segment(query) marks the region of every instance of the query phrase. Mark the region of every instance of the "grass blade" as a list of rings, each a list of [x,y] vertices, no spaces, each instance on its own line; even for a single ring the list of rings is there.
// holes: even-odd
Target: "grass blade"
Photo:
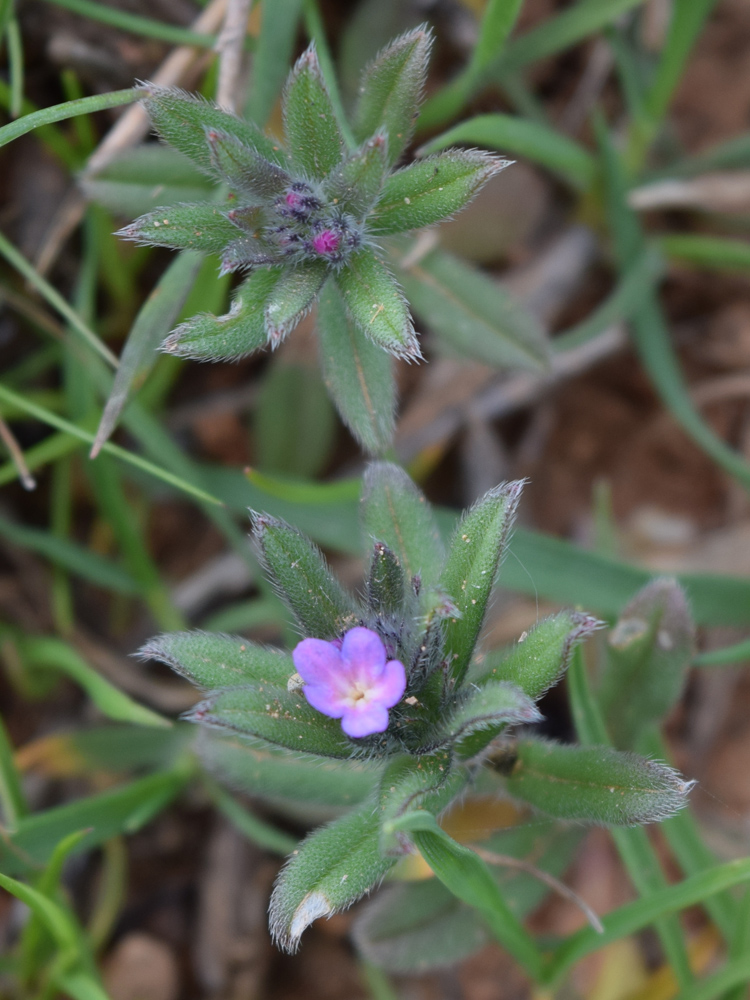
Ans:
[[[0,128],[0,147],[25,134],[39,127],[80,115],[86,114],[134,102],[143,96],[140,88],[130,88],[101,95],[96,95],[62,103],[30,113]]]
[[[213,36],[199,33],[176,25],[172,25],[87,0],[48,0],[48,2],[95,21],[113,26],[127,32],[167,42],[174,45],[186,45],[212,49],[217,39]]]

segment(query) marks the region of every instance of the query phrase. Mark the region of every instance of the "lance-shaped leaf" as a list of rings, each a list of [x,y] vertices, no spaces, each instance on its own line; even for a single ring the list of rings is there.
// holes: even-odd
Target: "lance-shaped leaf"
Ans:
[[[394,827],[408,833],[424,858],[444,885],[461,900],[478,909],[488,923],[497,939],[516,959],[536,981],[542,978],[543,958],[533,940],[511,911],[485,863],[471,850],[458,843],[440,828],[432,815],[421,809],[406,813],[393,823]]]
[[[251,270],[276,264],[279,259],[278,253],[257,235],[245,235],[234,238],[229,244],[225,246],[221,255],[221,262],[220,275],[226,275],[242,269]]]
[[[262,156],[254,149],[242,142],[233,135],[223,130],[212,128],[206,130],[206,141],[209,147],[212,164],[216,173],[224,179],[233,190],[238,190],[262,201],[272,199],[286,190],[291,185],[291,177],[283,168]]]
[[[284,687],[264,683],[215,691],[182,717],[189,721],[264,740],[292,751],[341,759],[349,759],[358,748],[343,734],[339,721],[322,715],[309,705],[299,690],[291,692]]]
[[[332,103],[321,72],[315,47],[313,42],[299,59],[293,68],[286,85],[283,98],[283,117],[288,146],[295,166],[314,179],[322,180],[341,160],[345,151],[344,142]]]
[[[278,650],[262,646],[239,637],[200,631],[161,634],[148,641],[138,653],[142,659],[155,659],[168,665],[176,672],[204,690],[265,683],[283,687],[295,671],[290,655]]]
[[[279,144],[266,136],[253,124],[217,108],[202,99],[179,90],[146,84],[144,105],[156,130],[163,139],[187,156],[206,172],[214,173],[210,149],[206,139],[206,130],[215,130],[229,134],[267,160],[285,166],[288,161],[287,154]]]
[[[468,772],[461,768],[455,768],[451,752],[442,750],[428,756],[398,756],[387,765],[382,775],[379,793],[379,817],[381,826],[380,847],[382,853],[396,855],[409,853],[408,839],[392,830],[393,822],[408,811],[422,809],[434,814],[442,812],[466,785],[469,779]]]
[[[367,603],[371,611],[378,615],[388,615],[400,611],[403,607],[406,595],[406,583],[403,570],[396,556],[386,544],[380,541],[376,541],[373,548],[366,584]]]
[[[348,316],[342,297],[334,281],[330,280],[325,284],[319,300],[317,322],[320,345],[320,357],[324,380],[342,419],[363,448],[373,455],[384,451],[391,443],[395,425],[396,391],[391,357],[364,336]]]
[[[681,693],[694,650],[695,631],[684,591],[675,580],[666,578],[653,581],[641,590],[627,606],[608,638],[608,663],[602,680],[601,699],[609,733],[617,746],[628,749],[634,747],[641,734],[664,717],[677,701]]]
[[[279,280],[275,285],[265,309],[265,320],[269,341],[274,348],[289,333],[311,307],[328,274],[328,267],[325,261],[304,261],[293,268],[284,270]]]
[[[396,556],[409,578],[420,577],[426,587],[437,582],[444,558],[442,541],[430,506],[405,471],[393,463],[378,462],[368,465],[363,479],[362,510],[363,527],[367,538],[384,542]]]
[[[348,156],[343,162],[336,166],[324,181],[323,188],[328,201],[340,207],[342,211],[350,213],[359,219],[363,219],[373,206],[382,188],[387,168],[387,138],[383,132],[378,132],[362,144],[360,148]]]
[[[384,129],[388,137],[388,162],[390,167],[397,161],[410,140],[422,97],[432,39],[430,31],[423,26],[396,38],[370,63],[363,74],[358,105],[355,113],[354,132],[360,142],[380,129]]]
[[[369,961],[392,972],[412,973],[450,966],[479,950],[489,939],[489,933],[477,912],[456,898],[438,879],[433,878],[419,882],[403,882],[387,886],[370,901],[355,921],[353,935],[358,951]]]
[[[414,163],[390,175],[385,182],[381,196],[372,216],[371,228],[374,233],[391,234],[431,225],[452,216],[466,206],[485,183],[493,176],[509,165],[510,161],[500,159],[480,150],[452,150]]]
[[[521,480],[502,485],[490,491],[465,514],[459,523],[454,534],[440,584],[456,606],[460,615],[447,620],[445,627],[445,653],[450,673],[456,685],[460,685],[468,668],[480,631],[523,485]]]
[[[601,622],[590,616],[576,612],[564,611],[540,622],[519,640],[510,652],[490,653],[482,662],[474,678],[490,678],[500,681],[507,681],[518,686],[530,697],[537,700],[561,679],[568,667],[573,650],[577,644],[601,626]]]
[[[119,231],[117,235],[143,245],[162,246],[178,249],[194,249],[209,253],[221,253],[227,244],[238,237],[240,233],[237,227],[218,206],[206,203],[191,205],[176,205],[169,207],[161,207],[141,217]]]
[[[355,810],[310,835],[283,869],[274,889],[270,904],[269,919],[271,933],[278,945],[286,951],[295,951],[304,930],[317,919],[344,910],[379,883],[394,863],[394,859],[383,857],[378,847],[379,827],[373,820],[374,802],[369,800]]]
[[[253,514],[254,533],[266,568],[281,596],[293,612],[306,636],[328,640],[335,638],[359,623],[359,610],[351,597],[346,593],[332,574],[320,550],[307,538],[284,522],[263,514]]]
[[[228,313],[218,317],[208,313],[198,314],[176,328],[164,341],[162,349],[168,353],[197,360],[237,360],[265,346],[268,340],[265,322],[265,309],[282,275],[282,268],[277,266],[260,269],[249,276],[240,286]]]
[[[407,303],[396,281],[374,251],[368,247],[363,247],[348,258],[345,267],[336,275],[336,282],[343,297],[348,311],[360,331],[381,348],[398,357],[413,359],[420,357],[419,347]]]
[[[454,742],[457,757],[462,760],[470,759],[483,751],[492,740],[509,725],[537,722],[542,718],[532,699],[514,684],[501,681],[490,681],[481,687],[471,689],[469,695],[454,712],[447,724]]]
[[[157,350],[160,343],[175,321],[189,294],[202,262],[201,254],[194,252],[185,252],[174,259],[149,295],[135,319],[122,352],[110,394],[107,400],[90,454],[91,459],[95,458],[112,433],[131,392],[143,381],[158,357]]]
[[[203,727],[194,746],[204,765],[224,782],[234,788],[277,803],[281,802],[296,815],[303,812],[309,822],[310,807],[315,805],[330,809],[349,808],[373,794],[377,785],[378,770],[366,761],[339,760],[294,754],[264,742],[236,736],[229,737]]]
[[[399,277],[414,312],[422,318],[433,332],[459,354],[493,366],[537,370],[546,368],[549,358],[549,346],[547,338],[537,319],[516,301],[494,280],[450,254],[435,250],[417,263],[399,271]]]
[[[663,764],[605,746],[574,746],[534,740],[518,743],[512,769],[506,779],[508,792],[547,814],[561,819],[582,821],[605,826],[635,826],[664,820],[683,807],[693,783],[684,780],[675,770]]]

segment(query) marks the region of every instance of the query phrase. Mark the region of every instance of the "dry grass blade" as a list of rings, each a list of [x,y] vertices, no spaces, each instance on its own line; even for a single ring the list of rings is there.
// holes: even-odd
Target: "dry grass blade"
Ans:
[[[224,22],[215,47],[219,55],[219,74],[216,100],[218,105],[231,112],[236,110],[237,85],[241,67],[243,45],[247,29],[248,20],[254,0],[228,0]]]
[[[23,453],[10,428],[2,418],[0,418],[0,436],[7,448],[12,461],[18,471],[20,481],[25,489],[29,491],[35,490],[37,485],[35,480],[27,466]]]

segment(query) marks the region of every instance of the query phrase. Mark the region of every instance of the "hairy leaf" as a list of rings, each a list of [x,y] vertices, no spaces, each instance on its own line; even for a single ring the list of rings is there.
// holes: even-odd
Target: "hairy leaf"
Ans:
[[[386,615],[399,612],[403,607],[406,594],[406,583],[403,570],[396,556],[386,544],[376,540],[373,550],[367,580],[367,602],[371,611],[378,615]]]
[[[359,611],[353,600],[342,588],[331,572],[320,550],[304,536],[284,522],[263,514],[253,514],[254,535],[267,570],[282,597],[293,612],[306,636],[329,640],[337,637],[358,623]]]
[[[232,189],[261,200],[270,199],[284,192],[291,184],[291,178],[287,171],[262,156],[254,149],[237,139],[234,135],[222,130],[212,128],[206,130],[206,140],[209,147],[212,164],[216,173],[225,180]]]
[[[275,347],[294,327],[311,307],[316,296],[325,282],[328,272],[327,264],[323,261],[304,261],[292,269],[284,270],[273,288],[265,309],[265,320],[270,344]]]
[[[231,135],[269,161],[285,166],[287,162],[287,155],[281,146],[266,136],[253,124],[219,109],[202,99],[179,90],[147,84],[145,88],[144,106],[160,136],[207,172],[214,174],[210,148],[206,140],[206,130],[217,130]]]
[[[374,801],[368,799],[361,806],[330,824],[317,830],[306,839],[282,871],[271,898],[269,918],[271,932],[278,945],[286,951],[295,951],[304,930],[317,919],[344,910],[380,882],[395,861],[382,856],[378,846],[379,829],[373,822]]]
[[[348,258],[346,265],[336,276],[336,282],[345,302],[348,312],[361,332],[377,345],[395,356],[411,360],[421,356],[407,303],[396,281],[373,250],[364,246]]]
[[[523,484],[522,482],[512,482],[491,490],[464,515],[454,533],[440,585],[454,602],[459,614],[445,622],[445,653],[450,673],[456,685],[460,685],[468,668],[484,619],[489,598],[493,588]]]
[[[360,220],[369,212],[379,195],[383,184],[387,168],[387,136],[382,132],[378,132],[362,144],[360,148],[348,156],[341,164],[336,166],[324,181],[323,187],[328,199],[346,212],[350,213]]]
[[[442,251],[434,251],[419,262],[401,270],[399,277],[414,312],[422,318],[433,332],[460,354],[494,366],[538,370],[548,366],[549,346],[546,336],[535,317],[515,301],[498,283],[475,268]]]
[[[141,217],[119,231],[117,235],[144,245],[163,246],[175,249],[193,249],[216,254],[221,253],[227,244],[238,237],[240,232],[237,227],[218,206],[205,203],[192,205],[176,205],[169,207],[161,207]]]
[[[448,218],[465,207],[488,180],[511,163],[479,150],[451,150],[414,163],[390,175],[385,182],[381,196],[373,213],[371,228],[374,233],[391,234],[427,226]]]
[[[283,687],[295,670],[289,654],[238,637],[200,631],[161,634],[148,641],[139,652],[141,659],[155,659],[168,665],[176,672],[204,690],[266,683]]]
[[[671,768],[663,764],[605,746],[572,746],[537,740],[520,742],[516,750],[516,758],[506,782],[509,793],[549,815],[562,819],[581,821],[606,826],[636,826],[666,819],[686,804],[686,797],[692,785]]]
[[[347,760],[357,748],[343,734],[339,721],[324,716],[309,705],[300,691],[289,692],[287,688],[268,683],[216,690],[182,717],[189,721],[264,740],[292,751]]]
[[[342,159],[345,151],[344,142],[332,103],[321,72],[315,47],[313,42],[298,60],[289,77],[284,91],[283,106],[284,125],[289,148],[295,165],[314,179],[322,180]]]
[[[517,685],[530,697],[536,700],[557,683],[567,670],[573,650],[578,643],[602,625],[597,619],[577,612],[564,611],[541,621],[518,641],[510,652],[490,653],[481,662],[473,675],[474,679],[489,678],[500,681],[507,681]]]
[[[509,725],[538,722],[541,716],[532,699],[514,684],[502,681],[490,681],[483,686],[470,690],[469,695],[455,710],[448,723],[455,746],[456,755],[460,759],[468,759],[483,751],[492,740]]]
[[[208,313],[198,314],[176,328],[164,341],[162,349],[168,353],[198,360],[237,360],[265,346],[268,341],[265,322],[265,309],[281,277],[282,271],[281,267],[272,267],[257,270],[240,285],[228,313],[218,317]]]
[[[385,543],[396,556],[407,575],[412,578],[418,575],[426,586],[434,584],[439,576],[444,557],[444,551],[439,531],[429,504],[404,470],[392,463],[378,462],[368,465],[363,480],[362,509],[363,527],[367,537]]]
[[[695,631],[684,591],[674,579],[657,579],[640,591],[624,610],[608,638],[608,663],[602,680],[601,699],[607,722],[607,729],[616,745],[624,749],[635,747],[639,736],[668,713],[680,696],[694,649]]]
[[[423,91],[432,40],[431,32],[423,26],[394,39],[367,67],[362,78],[359,101],[355,113],[354,132],[361,142],[381,128],[388,135],[388,164],[394,165],[411,139]]]
[[[317,323],[320,342],[320,357],[324,380],[342,419],[363,448],[371,454],[379,454],[391,444],[395,423],[396,393],[391,357],[363,335],[347,314],[343,299],[334,281],[329,280],[324,287],[319,300]]]

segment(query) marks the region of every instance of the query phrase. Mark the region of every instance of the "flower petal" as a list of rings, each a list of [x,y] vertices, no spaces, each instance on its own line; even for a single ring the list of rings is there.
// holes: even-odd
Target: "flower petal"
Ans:
[[[324,684],[333,682],[335,676],[340,675],[342,668],[341,653],[332,643],[315,638],[308,638],[301,641],[295,648],[292,653],[293,662],[297,671],[306,683],[313,684]]]
[[[406,678],[405,669],[402,663],[396,660],[391,660],[386,665],[381,677],[371,685],[369,694],[370,698],[387,708],[391,708],[399,702],[406,690]]]
[[[385,731],[388,725],[388,711],[384,706],[378,703],[369,703],[363,700],[357,703],[356,707],[349,710],[342,717],[342,729],[350,737],[358,738]]]
[[[306,685],[301,689],[307,701],[314,709],[331,718],[341,718],[349,709],[348,705],[343,701],[339,692],[330,686]]]
[[[357,681],[373,680],[379,677],[385,667],[386,657],[385,648],[382,640],[378,634],[371,630],[363,627],[355,627],[345,634],[341,650],[341,655],[350,672],[350,676]]]

